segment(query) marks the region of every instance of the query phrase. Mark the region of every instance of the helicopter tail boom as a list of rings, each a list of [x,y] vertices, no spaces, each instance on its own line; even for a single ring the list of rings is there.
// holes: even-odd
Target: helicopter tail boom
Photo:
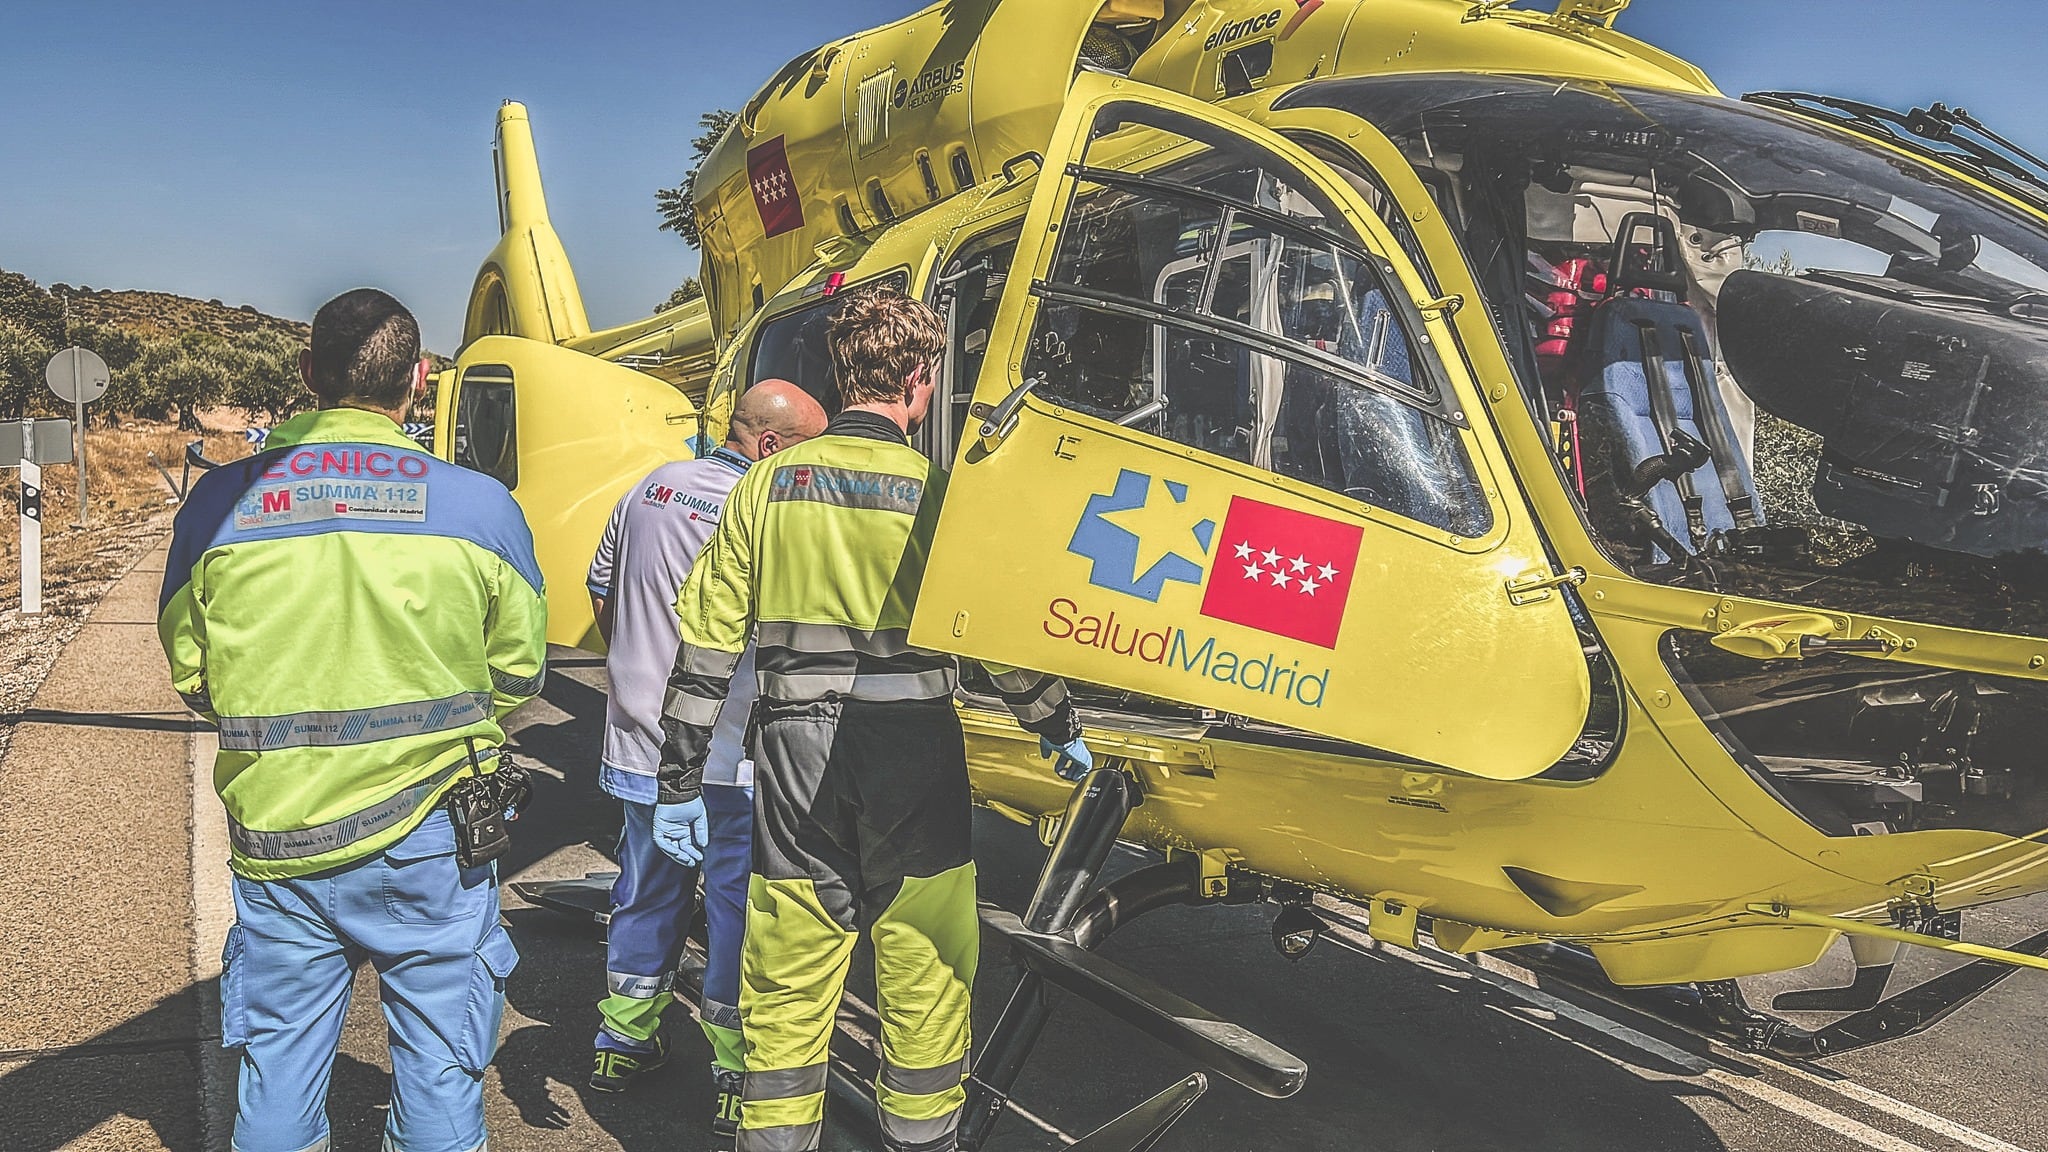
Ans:
[[[477,275],[465,321],[463,345],[487,335],[510,335],[563,345],[591,333],[585,309],[567,254],[549,219],[530,123],[525,105],[508,100],[499,110],[494,158],[501,237]]]

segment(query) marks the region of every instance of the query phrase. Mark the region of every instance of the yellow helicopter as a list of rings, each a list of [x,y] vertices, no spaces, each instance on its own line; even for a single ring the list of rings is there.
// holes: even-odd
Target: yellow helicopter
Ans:
[[[597,646],[579,579],[613,501],[651,468],[716,435],[737,392],[775,376],[837,401],[821,330],[839,292],[884,283],[929,301],[948,321],[947,395],[919,439],[953,474],[912,637],[920,645],[1068,676],[1112,765],[1070,794],[972,675],[961,699],[977,801],[1042,831],[1053,852],[1027,915],[988,914],[1032,970],[980,1054],[963,1144],[979,1147],[1044,1016],[1044,980],[1080,992],[1251,1088],[1281,1096],[1301,1086],[1300,1062],[1092,955],[1107,930],[1158,904],[1264,897],[1284,905],[1275,939],[1301,948],[1330,915],[1318,892],[1363,904],[1374,938],[1465,953],[1499,950],[1573,978],[1637,988],[1696,1027],[1798,1057],[1917,1032],[2048,949],[2048,934],[2000,950],[1959,940],[1960,911],[2048,888],[2048,168],[1961,110],[1900,112],[1801,92],[1724,97],[1698,68],[1613,29],[1628,0],[1561,0],[1551,12],[1469,0],[954,0],[795,58],[746,103],[695,179],[706,298],[617,330],[592,333],[545,205],[525,109],[499,110],[500,243],[477,278],[460,357],[439,390],[439,452],[502,478],[529,514],[549,580],[553,640]],[[1812,1030],[1745,1004],[1734,978],[1810,965],[1846,933],[1860,968],[1854,987],[1782,994],[1774,1007],[1847,1013]],[[1892,955],[1906,942],[1981,958],[1908,996],[1885,996]],[[1116,838],[1166,851],[1168,863],[1094,887]]]

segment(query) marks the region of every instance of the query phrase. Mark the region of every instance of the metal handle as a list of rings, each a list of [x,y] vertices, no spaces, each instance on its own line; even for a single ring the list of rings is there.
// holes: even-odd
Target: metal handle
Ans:
[[[1025,399],[1042,381],[1043,377],[1029,377],[992,408],[985,405],[976,405],[969,414],[983,419],[978,434],[983,450],[992,452],[1013,428]]]

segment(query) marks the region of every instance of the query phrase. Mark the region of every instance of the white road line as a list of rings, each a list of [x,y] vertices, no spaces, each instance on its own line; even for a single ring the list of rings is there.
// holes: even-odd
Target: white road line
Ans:
[[[1887,1152],[1930,1152],[1922,1146],[1888,1133],[1830,1109],[1823,1105],[1763,1082],[1715,1068],[1707,1072],[1703,1079],[1717,1086],[1773,1106],[1825,1129],[1869,1147]]]
[[[1440,973],[1476,979],[1528,1005],[1549,1012],[1600,1033],[1668,1063],[1688,1075],[1702,1075],[1715,1066],[1697,1055],[1618,1022],[1597,1014],[1513,978],[1458,958],[1444,959],[1381,942],[1359,940],[1351,930],[1333,925],[1324,932],[1326,937],[1354,950],[1375,949]],[[1534,1023],[1519,1016],[1526,1023]]]
[[[1475,978],[1529,1006],[1585,1027],[1683,1069],[1685,1074],[1783,1111],[1861,1144],[1885,1152],[1929,1152],[1919,1145],[1764,1081],[1726,1070],[1686,1050],[1550,994],[1510,975],[1454,954],[1421,953],[1371,940],[1345,927],[1332,925],[1325,937],[1352,950],[1390,955],[1442,974]],[[1737,1054],[1741,1059],[1768,1067],[1940,1137],[1982,1152],[2030,1152],[2020,1147],[1902,1101],[1849,1079],[1832,1079],[1785,1062],[1716,1042],[1716,1047]],[[1564,1040],[1646,1080],[1656,1080],[1652,1074],[1520,1013],[1503,1013],[1525,1025]]]
[[[1893,1135],[1807,1099],[1771,1085],[1715,1067],[1708,1067],[1695,1078],[1732,1094],[1741,1095],[1799,1118],[1866,1147],[1885,1152],[1931,1152],[1923,1146]],[[1578,1039],[1525,1016],[1503,1010],[1503,1015],[1558,1039],[1651,1083],[1671,1083],[1670,1079],[1659,1078],[1611,1054],[1590,1046]],[[1616,1026],[1627,1032],[1634,1032],[1624,1026]]]
[[[1824,1077],[1800,1067],[1772,1059],[1765,1062],[1790,1076],[1818,1086],[1930,1132],[1982,1152],[2030,1152],[2028,1150],[1939,1115],[1894,1098],[1853,1080]]]
[[[188,767],[191,778],[191,859],[193,948],[191,963],[202,1035],[217,1034],[220,1012],[219,983],[223,945],[234,916],[228,868],[229,850],[224,809],[212,785],[218,734],[209,729],[195,732],[188,738]],[[199,1053],[199,1115],[204,1152],[229,1152],[235,1111],[239,1058],[213,1040],[201,1040]]]

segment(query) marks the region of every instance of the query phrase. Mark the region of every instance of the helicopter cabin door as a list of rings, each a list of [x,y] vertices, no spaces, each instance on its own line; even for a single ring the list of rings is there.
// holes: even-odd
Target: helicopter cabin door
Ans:
[[[1434,299],[1377,214],[1308,152],[1234,114],[1128,80],[1082,74],[1044,160],[990,332],[911,632],[918,644],[1288,726],[1495,779],[1529,778],[1559,760],[1580,732],[1590,699],[1587,663],[1564,595],[1443,317],[1456,303]]]

